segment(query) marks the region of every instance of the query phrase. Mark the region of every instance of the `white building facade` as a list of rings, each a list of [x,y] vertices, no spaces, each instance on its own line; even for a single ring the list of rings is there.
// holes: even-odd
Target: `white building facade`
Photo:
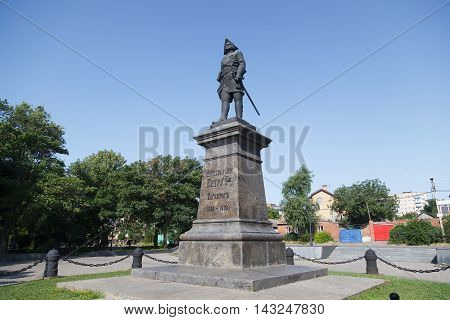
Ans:
[[[422,210],[423,210],[427,200],[427,192],[403,192],[395,195],[397,199],[398,205],[398,209],[397,214],[402,215],[408,213],[413,213],[420,214]]]
[[[450,200],[438,200],[436,201],[438,213],[442,218],[444,218],[450,214]]]

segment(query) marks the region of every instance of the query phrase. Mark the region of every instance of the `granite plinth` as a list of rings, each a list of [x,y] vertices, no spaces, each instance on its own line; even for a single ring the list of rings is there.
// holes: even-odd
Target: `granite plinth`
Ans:
[[[268,219],[263,179],[261,165],[261,150],[269,145],[271,140],[257,132],[256,128],[242,119],[232,118],[212,125],[210,129],[195,137],[198,143],[206,149],[197,218],[190,230],[180,236],[180,247],[179,254],[181,265],[229,269],[244,269],[286,264],[285,247],[280,234],[274,230]]]
[[[133,277],[167,281],[204,286],[253,291],[254,292],[300,281],[312,279],[328,275],[328,270],[325,268],[289,265],[284,265],[255,268],[244,270],[235,270],[179,265],[169,265],[171,266],[152,267],[132,270]]]
[[[211,268],[240,269],[246,269],[256,267],[261,267],[275,265],[286,265],[285,245],[281,242],[271,241],[182,241],[179,248],[180,264],[190,266],[201,266]]]

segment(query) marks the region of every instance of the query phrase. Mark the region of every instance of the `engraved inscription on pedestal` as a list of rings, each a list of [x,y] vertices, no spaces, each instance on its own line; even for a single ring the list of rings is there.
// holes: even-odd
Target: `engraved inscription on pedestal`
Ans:
[[[206,161],[204,167],[202,185],[200,196],[199,210],[197,217],[199,219],[219,219],[237,217],[237,209],[236,204],[237,194],[238,168],[232,168],[228,157],[215,160]]]

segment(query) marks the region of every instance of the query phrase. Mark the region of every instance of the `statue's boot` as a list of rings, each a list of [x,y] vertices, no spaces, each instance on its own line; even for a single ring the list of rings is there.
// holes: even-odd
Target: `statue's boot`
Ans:
[[[221,116],[219,120],[213,122],[213,124],[216,123],[223,121],[226,119],[227,119],[230,107],[230,102],[226,101],[222,101],[221,112]]]
[[[243,113],[243,101],[241,100],[235,100],[235,106],[236,116],[237,118],[242,119]]]

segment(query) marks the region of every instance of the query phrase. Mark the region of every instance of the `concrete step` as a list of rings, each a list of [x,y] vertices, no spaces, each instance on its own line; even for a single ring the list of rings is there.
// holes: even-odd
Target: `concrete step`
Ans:
[[[130,276],[67,282],[61,282],[56,285],[60,288],[65,288],[71,290],[90,290],[103,292],[106,299],[118,299],[137,300],[141,299],[150,300],[258,300],[334,300],[343,299],[382,284],[383,279],[376,279],[336,276],[329,276],[316,278],[306,281],[292,283],[288,285],[275,287],[255,292],[247,290],[241,290],[222,288],[218,286],[213,287],[201,286],[157,280],[135,278]]]

